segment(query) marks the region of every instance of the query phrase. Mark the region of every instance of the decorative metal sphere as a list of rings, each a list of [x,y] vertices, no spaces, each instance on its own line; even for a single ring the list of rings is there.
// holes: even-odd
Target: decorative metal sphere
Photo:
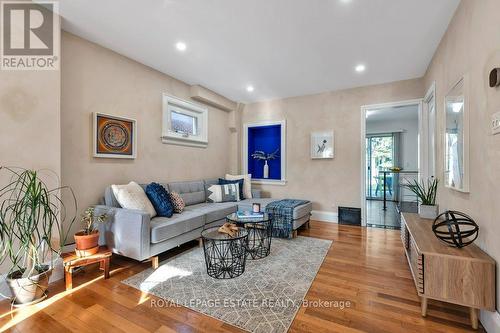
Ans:
[[[446,243],[457,248],[461,248],[471,244],[476,240],[479,234],[479,227],[471,217],[461,212],[455,211],[446,211],[438,216],[433,222],[432,229],[437,238]],[[444,220],[440,219],[444,215]]]

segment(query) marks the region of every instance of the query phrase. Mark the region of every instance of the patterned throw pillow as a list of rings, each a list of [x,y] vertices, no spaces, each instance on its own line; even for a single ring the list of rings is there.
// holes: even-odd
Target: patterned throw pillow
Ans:
[[[175,214],[176,213],[181,213],[185,207],[185,204],[182,198],[178,193],[174,192],[170,192],[170,200],[173,206]]]
[[[239,201],[239,183],[234,184],[216,185],[212,185],[208,187],[207,192],[208,196],[207,201],[211,203],[230,202]]]
[[[111,185],[112,190],[115,197],[118,202],[122,208],[129,209],[135,209],[145,211],[149,214],[151,218],[156,216],[156,212],[153,206],[146,195],[142,187],[133,181],[126,185]]]
[[[166,189],[162,185],[153,182],[147,186],[145,191],[147,196],[151,202],[157,213],[157,216],[166,217],[170,217],[174,214],[174,209],[172,204],[170,200],[170,197]]]
[[[235,184],[235,183],[239,185],[239,200],[243,200],[244,198],[243,188],[244,184],[244,179],[232,180],[228,180],[220,178],[218,180],[218,184],[220,185],[231,184]]]
[[[226,174],[225,177],[226,180],[237,180],[242,179],[244,180],[243,189],[243,194],[245,199],[250,199],[252,198],[251,187],[251,174],[238,175],[234,175]]]

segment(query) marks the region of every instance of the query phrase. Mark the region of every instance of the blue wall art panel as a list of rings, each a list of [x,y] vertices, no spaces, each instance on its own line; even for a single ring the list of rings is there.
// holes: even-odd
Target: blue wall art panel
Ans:
[[[264,179],[281,180],[281,136],[282,126],[279,124],[277,125],[257,126],[248,128],[248,173],[252,174],[252,178],[257,179]],[[268,176],[265,175],[265,169],[266,160],[268,165]]]

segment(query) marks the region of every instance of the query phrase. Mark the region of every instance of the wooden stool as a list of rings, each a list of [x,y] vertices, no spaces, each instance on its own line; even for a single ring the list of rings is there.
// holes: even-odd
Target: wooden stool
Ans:
[[[104,271],[104,278],[107,279],[109,278],[109,268],[110,260],[112,253],[106,246],[101,246],[96,254],[90,256],[84,257],[78,257],[75,252],[64,253],[61,255],[63,259],[63,263],[65,272],[65,280],[66,290],[72,289],[72,274],[74,269],[80,267],[85,266],[99,262],[100,264],[100,269]]]

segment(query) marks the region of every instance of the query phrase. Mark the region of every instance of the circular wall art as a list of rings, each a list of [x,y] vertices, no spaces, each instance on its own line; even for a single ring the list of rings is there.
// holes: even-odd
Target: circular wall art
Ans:
[[[135,158],[136,123],[135,120],[97,113],[94,116],[94,157]]]
[[[107,123],[100,129],[99,138],[100,143],[107,147],[108,149],[117,150],[121,150],[129,144],[129,132],[126,127],[117,122],[111,121]]]

